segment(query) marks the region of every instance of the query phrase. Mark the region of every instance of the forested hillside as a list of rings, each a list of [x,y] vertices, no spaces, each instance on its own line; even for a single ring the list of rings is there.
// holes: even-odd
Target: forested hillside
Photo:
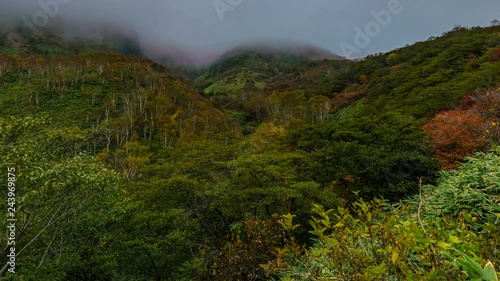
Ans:
[[[497,280],[495,269],[500,269],[500,178],[500,26],[481,28],[458,27],[442,36],[357,61],[310,58],[287,52],[275,53],[244,49],[227,54],[210,66],[198,69],[170,68],[139,55],[133,41],[119,40],[107,45],[81,39],[66,39],[49,32],[34,35],[15,30],[0,35],[0,170],[4,171],[2,182],[11,193],[2,192],[1,210],[16,207],[16,274],[7,272],[10,248],[0,248],[0,280],[381,280]],[[9,238],[5,230],[0,236],[1,245],[6,245]],[[6,230],[9,216],[3,215],[1,228]],[[15,180],[9,180],[6,173],[15,169]],[[15,204],[7,199],[15,195]]]

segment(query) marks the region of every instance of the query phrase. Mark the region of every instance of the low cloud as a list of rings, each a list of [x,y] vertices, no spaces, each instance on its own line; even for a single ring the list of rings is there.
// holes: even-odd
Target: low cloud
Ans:
[[[111,30],[123,34],[132,34],[137,38],[146,53],[160,57],[165,52],[178,57],[182,61],[200,64],[208,62],[216,58],[224,51],[245,42],[268,40],[286,40],[307,42],[340,54],[342,42],[351,42],[355,35],[355,26],[365,26],[373,11],[379,11],[386,8],[389,0],[376,0],[365,3],[349,0],[314,0],[310,1],[292,0],[142,0],[3,0],[0,4],[0,23],[4,28],[18,24],[37,26],[56,26],[68,32],[77,32],[95,36]],[[404,12],[392,21],[365,49],[363,55],[370,53],[384,51],[433,36],[439,35],[454,25],[487,25],[494,18],[488,18],[492,11],[500,11],[500,2],[496,0],[486,0],[473,2],[465,0],[445,0],[437,2],[429,0],[400,0],[405,8]]]

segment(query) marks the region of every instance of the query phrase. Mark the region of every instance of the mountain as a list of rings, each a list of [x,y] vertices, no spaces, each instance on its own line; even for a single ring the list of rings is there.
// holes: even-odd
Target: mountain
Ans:
[[[5,244],[14,236],[16,249],[0,247],[0,280],[15,257],[16,275],[23,280],[278,280],[290,280],[300,275],[318,279],[462,280],[468,276],[453,262],[460,256],[474,263],[481,262],[469,276],[483,272],[494,278],[493,262],[499,251],[498,199],[500,180],[500,86],[500,26],[453,29],[438,37],[356,61],[328,58],[328,51],[290,46],[238,47],[204,68],[183,65],[165,55],[169,47],[146,53],[134,36],[100,33],[96,36],[74,37],[49,30],[32,34],[19,30],[0,33],[0,167],[9,183],[0,206],[20,224],[0,238]]]
[[[377,111],[396,111],[419,118],[424,118],[429,114],[438,110],[455,107],[463,97],[478,89],[491,87],[500,84],[500,61],[496,56],[500,48],[500,25],[489,27],[457,27],[439,37],[432,37],[425,41],[420,42],[382,54],[371,55],[353,65],[348,71],[333,78],[330,82],[333,87],[330,95],[334,96],[333,102],[338,104],[339,100],[350,99],[356,102],[361,101]],[[352,95],[358,95],[353,100]],[[354,104],[348,102],[349,106]]]
[[[125,143],[135,139],[152,139],[164,144],[177,142],[178,140],[203,138],[213,133],[226,130],[226,120],[224,115],[173,71],[149,59],[120,53],[130,45],[118,38],[106,38],[105,43],[114,42],[119,44],[99,45],[92,41],[67,39],[48,31],[35,34],[25,34],[19,31],[10,31],[0,35],[0,79],[1,83],[0,116],[45,116],[57,124],[68,127],[76,126],[83,131],[79,132],[92,140],[93,152]]]
[[[346,59],[327,50],[307,43],[288,41],[271,41],[269,42],[262,42],[246,44],[239,46],[228,51],[221,56],[221,60],[227,59],[238,55],[250,52],[273,55],[280,58],[293,60],[294,58],[299,61],[304,59],[315,60],[329,59],[332,60],[342,60]]]
[[[295,68],[304,63],[324,65],[329,64],[338,65],[324,68],[337,69],[343,69],[345,65],[350,65],[348,61],[326,50],[306,44],[288,43],[279,42],[281,43],[263,43],[244,45],[233,49],[225,53],[215,62],[202,71],[200,75],[192,82],[198,89],[212,100],[216,105],[230,109],[234,109],[238,108],[238,92],[257,91],[262,91],[267,87],[268,83],[284,73],[295,72]]]
[[[465,28],[460,27],[437,37],[386,53],[373,55],[359,61],[320,59],[311,59],[315,56],[301,56],[312,52],[299,52],[294,46],[289,48],[259,45],[247,47],[243,46],[228,52],[217,61],[208,67],[194,80],[193,84],[218,107],[228,110],[236,120],[253,128],[259,122],[266,120],[285,119],[290,120],[297,116],[314,115],[312,106],[322,100],[327,103],[329,115],[345,108],[344,112],[357,112],[357,108],[366,107],[376,111],[400,111],[420,119],[433,112],[452,107],[457,104],[464,95],[478,88],[489,87],[498,82],[500,68],[494,56],[498,46],[498,26]],[[290,98],[288,92],[294,92],[297,99],[297,111],[273,106],[276,103],[286,104],[285,97]]]
[[[21,28],[14,28],[0,31],[0,44],[2,52],[15,55],[45,55],[49,56],[86,54],[102,52],[116,52],[128,55],[142,56],[142,53],[138,44],[133,38],[115,33],[108,33],[107,35],[95,36],[89,36],[71,35],[58,29],[44,29],[34,32],[25,30]]]

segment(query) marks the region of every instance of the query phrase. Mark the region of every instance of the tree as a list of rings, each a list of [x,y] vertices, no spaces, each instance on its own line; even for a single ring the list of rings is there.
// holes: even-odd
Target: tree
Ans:
[[[309,102],[311,111],[313,116],[313,120],[316,121],[324,122],[327,118],[331,112],[333,108],[333,104],[332,100],[327,97],[323,96],[314,96],[307,102]]]
[[[458,163],[462,162],[466,156],[471,156],[477,151],[483,150],[489,142],[486,130],[486,120],[471,110],[466,110],[456,109],[438,114],[428,123],[423,126],[423,130],[428,134],[430,142],[436,149],[436,153],[438,157],[443,164],[443,169],[448,169],[456,167]]]
[[[494,49],[491,53],[489,57],[489,61],[493,62],[497,62],[500,61],[500,48],[496,48],[498,49]]]
[[[490,137],[492,141],[496,143],[500,143],[500,88],[496,87],[492,87],[484,89],[478,89],[472,94],[470,98],[474,103],[472,110],[486,120],[485,128],[488,136]]]
[[[115,162],[121,169],[127,178],[132,178],[137,176],[139,171],[140,167],[149,161],[151,155],[147,146],[141,145],[137,140],[126,143],[123,147],[118,149],[115,153]]]
[[[276,91],[269,95],[267,99],[267,104],[268,106],[267,111],[275,118],[282,120],[287,123],[296,118],[300,118],[305,119],[305,107],[304,107],[306,99],[305,98],[304,92],[300,90],[294,91],[288,91],[280,92]]]
[[[235,223],[231,225],[231,240],[218,255],[214,264],[211,269],[214,280],[266,280],[266,274],[262,265],[266,264],[275,258],[275,250],[283,245],[285,238],[277,217],[267,220],[246,220],[242,222]]]
[[[352,199],[352,191],[360,191],[360,196],[370,198],[380,196],[390,199],[397,199],[413,193],[418,190],[417,182],[419,177],[424,176],[431,180],[436,166],[425,143],[425,135],[418,131],[417,123],[411,118],[396,114],[387,113],[385,114],[359,117],[341,121],[333,121],[322,124],[315,124],[302,129],[289,131],[286,137],[286,142],[298,152],[306,152],[309,164],[302,174],[303,179],[310,179],[318,183],[323,187],[333,190],[343,198]]]
[[[63,144],[64,140],[60,130],[52,128],[48,120],[41,118],[0,119],[0,152],[3,156],[0,162],[0,169],[5,170],[9,167],[14,167],[18,171],[16,183],[16,213],[18,221],[16,236],[16,246],[17,256],[21,257],[18,262],[19,274],[33,277],[38,280],[62,280],[62,276],[74,274],[85,276],[94,280],[105,278],[109,274],[98,271],[105,266],[89,271],[80,271],[80,267],[90,266],[91,260],[98,260],[102,246],[102,242],[106,235],[106,227],[117,220],[121,212],[120,197],[122,193],[116,184],[122,177],[97,162],[91,157],[83,155],[69,156],[64,145],[53,146],[54,136],[58,139],[58,144]],[[0,275],[5,271],[5,258],[1,258]],[[75,136],[68,135],[67,143],[72,143]],[[1,248],[2,257],[6,256],[5,249]],[[2,200],[2,210],[7,200]],[[1,235],[0,240],[6,239]]]

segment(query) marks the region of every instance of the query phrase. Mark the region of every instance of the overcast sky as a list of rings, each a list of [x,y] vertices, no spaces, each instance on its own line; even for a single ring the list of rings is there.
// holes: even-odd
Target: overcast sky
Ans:
[[[0,20],[6,22],[27,20],[34,26],[43,26],[45,20],[43,13],[48,14],[49,23],[63,21],[65,26],[90,24],[111,25],[136,31],[144,42],[160,42],[175,45],[203,56],[247,42],[255,40],[279,39],[308,42],[348,57],[363,57],[370,53],[384,52],[435,36],[452,29],[455,25],[472,26],[487,26],[495,18],[500,19],[500,0],[315,0],[62,0],[0,0]],[[56,3],[57,7],[50,4],[47,13],[39,3]],[[381,15],[377,23],[374,13]],[[359,30],[365,34],[360,36]]]

